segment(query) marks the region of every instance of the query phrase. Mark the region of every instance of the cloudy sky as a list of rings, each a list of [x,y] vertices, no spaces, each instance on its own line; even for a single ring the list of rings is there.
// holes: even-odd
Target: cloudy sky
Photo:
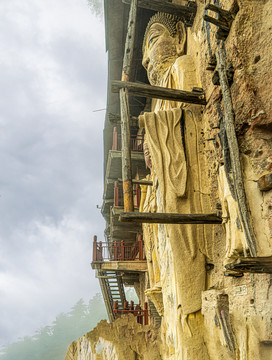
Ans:
[[[51,323],[60,312],[66,312],[81,298],[87,300],[99,290],[98,282],[94,277],[94,272],[90,269],[92,236],[96,234],[102,239],[104,225],[102,216],[96,206],[102,202],[103,166],[102,133],[105,111],[93,112],[106,106],[106,60],[103,22],[92,14],[86,0],[1,0],[0,5],[0,73],[0,167],[0,307],[1,311],[0,334],[0,345],[34,333],[40,327]]]

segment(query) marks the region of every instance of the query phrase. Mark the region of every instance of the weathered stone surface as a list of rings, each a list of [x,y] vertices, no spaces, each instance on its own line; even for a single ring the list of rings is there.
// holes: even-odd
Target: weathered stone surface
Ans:
[[[184,316],[180,304],[178,284],[181,278],[176,265],[184,260],[180,254],[177,259],[177,251],[173,251],[185,237],[178,236],[170,241],[169,232],[164,225],[147,226],[145,230],[145,238],[148,273],[140,275],[140,282],[135,285],[141,302],[146,301],[145,290],[149,289],[160,299],[152,299],[163,317],[159,334],[150,326],[146,328],[135,323],[135,319],[120,319],[112,324],[100,323],[96,329],[77,342],[71,345],[66,360],[111,359],[146,359],[195,360],[207,358],[211,360],[270,360],[272,356],[272,330],[271,326],[272,302],[271,276],[267,274],[246,274],[240,278],[224,276],[225,270],[224,264],[240,256],[249,255],[243,237],[243,232],[235,199],[232,195],[230,186],[232,173],[227,171],[226,157],[222,135],[222,124],[225,113],[221,87],[212,81],[213,72],[205,70],[209,67],[216,71],[214,60],[217,47],[217,26],[203,22],[203,15],[208,1],[197,0],[198,9],[193,26],[187,30],[186,53],[195,65],[198,85],[205,91],[207,104],[195,124],[201,129],[196,136],[200,160],[199,167],[204,185],[200,190],[208,199],[214,212],[217,204],[221,202],[225,225],[215,225],[209,238],[210,258],[205,260],[213,264],[207,273],[205,289],[202,293],[201,311]],[[257,241],[257,256],[272,256],[272,248],[272,186],[272,107],[271,86],[272,32],[272,2],[264,0],[220,0],[219,4],[223,9],[230,10],[236,9],[236,15],[225,42],[227,66],[233,66],[233,80],[229,83],[235,120],[235,129],[238,142],[248,211]],[[161,203],[172,201],[167,193],[162,200],[154,177],[153,182],[156,204],[154,212],[163,211]],[[165,45],[169,52],[169,58],[176,55],[176,44],[172,42]],[[150,76],[151,83],[156,81],[158,74],[153,72]],[[161,69],[165,70],[169,59],[165,59]],[[175,3],[185,5],[187,1],[176,0]],[[218,186],[223,184],[223,190],[219,195]],[[192,267],[190,271],[193,276],[196,269]],[[208,9],[207,15],[214,16]],[[220,180],[219,174],[226,173]],[[181,54],[184,44],[180,44]]]
[[[258,183],[258,185],[261,191],[267,191],[272,189],[272,174],[266,174],[259,178]]]
[[[129,360],[141,359],[146,360],[157,360],[161,359],[160,350],[161,343],[158,335],[158,331],[151,326],[144,326],[137,323],[133,315],[129,314],[122,317],[109,324],[106,320],[103,320],[98,324],[94,330],[88,333],[83,337],[71,344],[67,352],[65,360]]]

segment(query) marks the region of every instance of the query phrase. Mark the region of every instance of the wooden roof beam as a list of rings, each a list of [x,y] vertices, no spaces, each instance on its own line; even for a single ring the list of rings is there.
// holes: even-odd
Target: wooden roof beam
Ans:
[[[188,4],[185,6],[159,0],[138,0],[138,7],[159,12],[162,12],[178,16],[183,20],[186,26],[191,27],[193,24],[197,9],[197,5],[196,2],[192,1],[188,1]],[[123,0],[124,5],[125,4],[131,4],[131,0]]]
[[[129,94],[136,96],[150,98],[155,98],[180,102],[197,104],[202,105],[206,105],[205,92],[199,89],[191,91],[186,91],[173,89],[157,86],[153,86],[145,84],[141,84],[133,82],[125,81],[116,81],[111,81],[111,88],[112,92],[116,93],[120,91],[120,89],[126,89]]]
[[[120,214],[119,219],[120,222],[145,223],[151,223],[174,224],[222,224],[222,217],[215,213],[207,214],[189,214],[167,213],[128,213],[124,213]]]

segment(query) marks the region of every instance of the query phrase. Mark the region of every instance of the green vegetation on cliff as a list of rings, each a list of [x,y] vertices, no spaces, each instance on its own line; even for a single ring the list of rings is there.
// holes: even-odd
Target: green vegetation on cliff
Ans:
[[[77,339],[93,329],[100,320],[107,318],[107,315],[103,299],[100,294],[96,294],[86,305],[81,298],[68,313],[63,313],[59,314],[51,326],[46,326],[37,331],[35,335],[31,337],[26,337],[16,342],[6,346],[3,349],[0,356],[0,360],[64,360],[67,349],[71,342]]]

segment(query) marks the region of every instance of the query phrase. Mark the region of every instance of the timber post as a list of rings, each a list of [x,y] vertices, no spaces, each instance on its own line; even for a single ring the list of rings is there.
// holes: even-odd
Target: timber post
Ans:
[[[118,259],[118,252],[117,241],[114,241],[114,261],[117,261]]]
[[[142,261],[143,259],[143,244],[142,235],[139,235],[139,260]]]
[[[125,259],[125,251],[124,242],[122,239],[121,244],[121,259],[119,260],[124,261]]]
[[[121,89],[120,92],[121,119],[121,128],[122,150],[122,172],[123,184],[124,204],[124,208],[127,211],[134,211],[133,195],[132,172],[131,160],[130,135],[130,126],[128,118],[129,118],[129,106],[128,93],[126,89]]]
[[[216,53],[217,65],[219,76],[220,84],[222,91],[225,113],[224,120],[224,125],[228,142],[231,162],[231,166],[233,173],[233,177],[234,189],[242,224],[244,231],[246,240],[251,256],[257,256],[255,235],[251,224],[248,207],[247,205],[242,172],[239,154],[239,148],[234,125],[235,123],[230,89],[228,83],[225,57],[222,40]]]
[[[113,302],[113,313],[116,314],[118,313],[118,303],[117,302]]]
[[[115,181],[114,194],[114,206],[118,206],[119,204],[119,194],[118,181]]]
[[[94,235],[93,246],[93,261],[96,262],[97,260],[97,237],[98,236]]]
[[[144,325],[148,325],[148,306],[147,302],[144,302]]]
[[[130,135],[130,117],[129,104],[128,91],[122,87],[119,92],[120,96],[121,122],[122,153],[122,173],[123,183],[124,203],[124,207],[125,211],[134,211],[133,196],[132,174],[131,163]],[[123,64],[122,77],[122,81],[128,81],[129,79],[130,70],[133,56],[133,52],[135,35],[136,18],[137,14],[137,0],[132,0],[130,8],[128,24],[128,29],[126,38],[124,55]]]
[[[138,305],[136,305],[135,309],[135,313],[137,317],[137,323],[142,324],[143,324],[141,311],[141,307]]]
[[[98,245],[98,258],[97,256],[98,261],[102,261],[103,260],[102,251],[103,251],[102,246],[102,241],[100,241]]]
[[[136,207],[139,208],[140,208],[141,196],[141,189],[139,185],[140,184],[136,184]]]
[[[113,132],[113,137],[112,150],[118,150],[118,138],[117,127],[114,127]]]

